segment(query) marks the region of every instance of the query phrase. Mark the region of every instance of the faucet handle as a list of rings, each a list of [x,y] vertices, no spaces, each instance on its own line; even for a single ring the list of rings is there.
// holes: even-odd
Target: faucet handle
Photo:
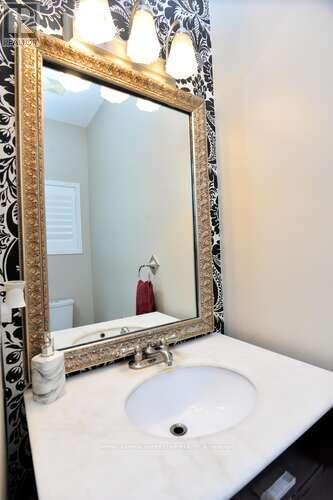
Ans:
[[[121,349],[121,353],[124,357],[133,355],[136,356],[142,356],[142,347],[139,345],[137,345],[133,347],[125,347]]]
[[[164,349],[169,350],[169,345],[170,343],[168,337],[162,337],[160,340],[159,347],[160,349]]]
[[[136,345],[135,347],[134,354],[135,362],[137,363],[143,360],[143,349],[140,345]]]
[[[134,352],[134,351],[133,347],[122,347],[120,351],[121,355],[125,356],[124,357],[132,355]]]
[[[178,336],[176,334],[172,334],[166,337],[163,337],[163,343],[168,344],[166,345],[172,344],[176,344],[178,340]]]
[[[174,334],[171,335],[166,337],[162,337],[160,340],[160,348],[169,350],[169,346],[172,344],[176,344],[178,339],[178,337]]]

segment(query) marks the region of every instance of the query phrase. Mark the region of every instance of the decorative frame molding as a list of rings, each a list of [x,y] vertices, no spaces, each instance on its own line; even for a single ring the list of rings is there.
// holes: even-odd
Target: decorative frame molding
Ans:
[[[79,72],[88,76],[188,113],[190,117],[193,168],[195,180],[195,207],[199,317],[169,325],[143,330],[107,340],[65,350],[65,364],[67,373],[73,372],[114,361],[127,355],[128,350],[138,345],[144,346],[149,342],[156,342],[175,333],[179,341],[210,333],[214,330],[212,254],[206,120],[206,107],[203,99],[192,94],[178,89],[149,71],[139,71],[141,68],[97,49],[81,44],[73,45],[51,36],[31,34],[31,43],[19,46],[16,53],[17,122],[19,177],[20,224],[22,247],[22,273],[27,285],[26,292],[25,335],[27,375],[29,379],[31,358],[40,352],[44,331],[48,330],[48,292],[44,192],[42,105],[42,71],[43,61]]]

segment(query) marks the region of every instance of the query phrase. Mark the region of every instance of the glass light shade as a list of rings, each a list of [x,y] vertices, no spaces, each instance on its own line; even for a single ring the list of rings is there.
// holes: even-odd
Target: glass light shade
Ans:
[[[130,35],[127,46],[127,54],[130,59],[137,63],[146,64],[151,64],[157,60],[160,52],[160,46],[156,31],[153,15],[145,9],[140,8],[135,12]]]
[[[92,83],[87,80],[85,80],[77,76],[67,73],[58,73],[57,76],[58,81],[60,82],[67,91],[74,92],[79,92],[87,90],[90,88],[91,84]]]
[[[25,307],[24,293],[25,283],[24,281],[9,281],[4,283],[4,287],[6,294],[6,304],[9,309]]]
[[[186,79],[197,73],[198,67],[195,50],[191,36],[184,32],[180,31],[176,33],[172,42],[170,51],[166,65],[166,72],[174,78],[177,79]]]
[[[80,0],[80,5],[75,15],[74,26],[74,34],[81,39],[86,41],[89,43],[97,45],[107,42],[113,39],[116,33],[116,29],[113,21],[107,0]]]
[[[145,112],[154,112],[158,110],[159,110],[160,107],[161,106],[151,101],[144,99],[138,98],[136,104],[137,108]]]
[[[124,102],[129,98],[129,94],[124,93],[120,91],[114,89],[103,87],[102,86],[100,93],[102,98],[106,100],[111,103],[119,103],[119,104]]]

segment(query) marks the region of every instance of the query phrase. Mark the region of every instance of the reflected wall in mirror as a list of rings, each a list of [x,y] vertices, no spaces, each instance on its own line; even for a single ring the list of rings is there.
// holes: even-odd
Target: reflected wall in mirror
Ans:
[[[66,73],[59,69],[43,66],[44,151],[45,199],[50,330],[53,334],[56,348],[61,349],[101,340],[131,332],[198,317],[196,273],[196,246],[190,124],[190,115],[184,112]],[[153,255],[160,265],[155,275],[145,266],[138,275],[139,267],[148,262]]]

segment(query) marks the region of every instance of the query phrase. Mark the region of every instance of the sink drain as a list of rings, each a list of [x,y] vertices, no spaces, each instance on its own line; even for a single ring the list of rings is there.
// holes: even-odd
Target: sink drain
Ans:
[[[186,425],[180,423],[176,423],[170,427],[170,431],[172,435],[179,437],[183,436],[187,433],[188,429],[187,429]]]

